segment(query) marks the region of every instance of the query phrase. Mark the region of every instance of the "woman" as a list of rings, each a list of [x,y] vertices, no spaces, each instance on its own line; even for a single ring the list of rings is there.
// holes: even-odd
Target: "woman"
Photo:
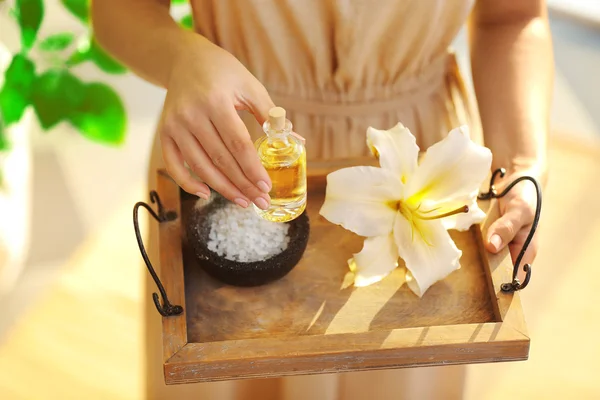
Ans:
[[[552,48],[544,0],[497,1],[485,0],[302,0],[191,0],[196,32],[183,31],[169,16],[169,0],[104,0],[93,2],[94,29],[100,43],[140,76],[168,90],[152,156],[149,183],[154,187],[157,167],[165,167],[183,189],[204,198],[209,188],[189,174],[184,162],[207,184],[244,208],[253,203],[262,208],[268,207],[270,180],[259,162],[251,140],[262,134],[260,126],[273,104],[286,108],[297,132],[307,139],[308,160],[333,159],[366,155],[365,133],[368,126],[386,129],[401,121],[414,133],[422,149],[441,139],[449,130],[463,123],[470,124],[474,140],[481,140],[494,152],[493,168],[504,167],[510,172],[503,182],[509,182],[521,174],[533,175],[544,183],[546,171],[546,142],[553,74]],[[460,398],[465,369],[455,367],[296,377],[269,380],[183,385],[166,388],[162,377],[160,345],[160,317],[148,301],[148,397],[174,399],[186,398],[227,399],[322,399]],[[532,222],[535,197],[530,185],[522,184],[501,200],[501,216],[492,226],[485,245],[493,253],[509,245],[513,258],[519,252]],[[480,120],[470,110],[468,98],[449,45],[468,18],[472,68]],[[538,245],[534,242],[523,262],[532,262]],[[156,250],[156,230],[151,231],[150,245]],[[155,289],[149,279],[148,291]]]

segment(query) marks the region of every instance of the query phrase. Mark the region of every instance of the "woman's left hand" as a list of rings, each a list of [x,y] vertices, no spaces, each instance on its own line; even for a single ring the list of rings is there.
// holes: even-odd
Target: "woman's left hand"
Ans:
[[[488,230],[486,241],[486,248],[493,253],[497,253],[508,245],[512,259],[514,265],[531,229],[535,214],[537,196],[535,187],[532,182],[526,180],[518,183],[503,197],[498,199],[499,208],[501,216],[491,224]],[[536,179],[539,185],[543,185],[542,174],[531,169],[511,173],[495,183],[497,192],[501,193],[507,185],[522,176],[530,176]],[[539,246],[539,235],[536,233],[528,247],[521,262],[521,267],[526,264],[532,264],[537,254]]]

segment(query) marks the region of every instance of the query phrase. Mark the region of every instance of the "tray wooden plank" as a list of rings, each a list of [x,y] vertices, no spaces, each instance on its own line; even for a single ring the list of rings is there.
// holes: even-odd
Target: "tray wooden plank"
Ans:
[[[340,288],[348,271],[347,260],[351,254],[360,251],[364,239],[320,217],[318,213],[324,199],[323,187],[312,182],[309,186],[309,202],[307,206],[311,227],[311,232],[308,247],[301,261],[290,273],[275,284],[252,288],[239,288],[222,284],[204,273],[187,246],[183,247],[185,271],[188,335],[189,342],[204,342],[256,338],[289,337],[384,330],[398,328],[500,321],[491,302],[487,275],[481,267],[480,250],[475,244],[475,230],[451,234],[458,246],[463,249],[462,268],[429,290],[426,297],[421,300],[411,292],[405,284],[404,269],[398,269],[383,282],[364,288]],[[196,200],[183,200],[183,220],[187,221],[187,212],[193,209]]]
[[[517,331],[499,324],[475,324],[425,327],[363,333],[302,337],[293,340],[281,338],[266,340],[255,339],[227,342],[190,343],[165,364],[166,383],[185,383],[247,378],[261,378],[278,376],[398,368],[521,360],[525,359],[529,346],[529,339]]]
[[[183,193],[164,171],[159,172],[159,194],[166,208],[178,211],[179,219],[161,225],[161,278],[173,303],[184,305],[184,315],[163,319],[163,328],[165,380],[168,384],[329,372],[449,364],[520,360],[527,358],[529,345],[518,294],[507,294],[500,291],[500,284],[510,281],[512,266],[507,252],[497,256],[489,255],[483,250],[482,234],[487,228],[487,222],[468,231],[451,233],[459,248],[463,249],[462,268],[431,288],[420,300],[403,284],[404,278],[401,268],[380,283],[364,288],[342,287],[349,255],[360,250],[363,239],[327,221],[318,215],[323,199],[326,169],[313,168],[309,178],[309,201],[307,209],[311,220],[311,235],[307,251],[299,264],[288,276],[272,284],[256,288],[236,288],[219,283],[204,273],[186,243],[184,224],[190,211],[202,202]],[[497,209],[492,202],[488,220],[494,220]]]
[[[181,305],[184,309],[183,315],[166,318],[162,318],[163,336],[163,359],[166,361],[174,355],[184,346],[188,343],[185,315],[186,303],[185,305],[184,282],[183,261],[181,231],[182,233],[181,202],[179,188],[171,179],[165,170],[158,170],[157,192],[165,210],[172,210],[177,212],[178,216],[175,220],[161,223],[159,227],[160,259],[160,278],[172,304]]]

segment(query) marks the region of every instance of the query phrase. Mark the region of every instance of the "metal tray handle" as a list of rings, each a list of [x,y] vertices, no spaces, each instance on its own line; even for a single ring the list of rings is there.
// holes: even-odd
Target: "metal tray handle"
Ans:
[[[153,190],[150,193],[150,201],[157,204],[158,212],[155,212],[146,202],[140,202],[136,203],[133,209],[133,221],[136,238],[140,249],[141,254],[149,271],[159,290],[164,303],[161,306],[157,292],[152,295],[155,305],[159,313],[164,317],[180,315],[183,311],[183,307],[179,305],[172,305],[169,300],[165,290],[150,261],[144,246],[139,227],[138,211],[141,206],[150,212],[150,215],[160,223],[172,221],[177,218],[177,213],[173,211],[165,211],[157,192]]]
[[[482,193],[477,197],[482,200],[488,200],[494,198],[502,198],[519,182],[527,180],[533,183],[536,189],[537,196],[535,213],[533,222],[530,231],[516,260],[513,271],[512,282],[502,284],[501,289],[505,292],[512,292],[524,289],[528,284],[531,278],[531,264],[526,264],[522,267],[526,274],[523,282],[521,283],[518,278],[518,274],[522,259],[526,251],[532,240],[538,225],[540,217],[542,202],[542,194],[540,185],[532,176],[523,176],[519,177],[509,184],[501,193],[497,193],[494,183],[498,176],[505,177],[506,171],[503,167],[494,171],[490,181],[490,190],[486,193]]]

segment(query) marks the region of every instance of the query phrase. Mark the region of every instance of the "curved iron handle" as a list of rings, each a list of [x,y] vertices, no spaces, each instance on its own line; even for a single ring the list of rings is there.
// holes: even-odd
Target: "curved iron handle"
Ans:
[[[160,223],[171,221],[177,218],[177,213],[173,211],[165,211],[159,197],[157,191],[150,191],[150,201],[157,204],[158,214],[145,202],[140,202],[136,203],[133,209],[133,221],[136,237],[140,250],[142,256],[149,271],[159,290],[163,300],[163,305],[160,304],[157,292],[152,295],[155,305],[159,313],[164,317],[178,315],[183,312],[183,307],[179,305],[172,305],[169,301],[165,290],[150,261],[145,249],[139,228],[138,211],[141,206],[150,212],[150,215]]]
[[[489,192],[480,194],[478,198],[482,200],[488,200],[494,198],[500,198],[504,196],[518,183],[522,181],[527,180],[533,183],[536,189],[537,198],[536,203],[536,208],[533,222],[529,233],[516,260],[513,271],[512,282],[501,284],[501,290],[505,292],[512,292],[521,290],[527,286],[531,278],[531,264],[526,264],[522,267],[526,274],[523,284],[517,278],[522,259],[526,251],[532,240],[538,225],[540,217],[542,202],[542,195],[539,183],[532,176],[522,176],[516,179],[512,182],[498,195],[494,183],[498,175],[503,178],[507,172],[503,167],[494,171],[491,178]]]

